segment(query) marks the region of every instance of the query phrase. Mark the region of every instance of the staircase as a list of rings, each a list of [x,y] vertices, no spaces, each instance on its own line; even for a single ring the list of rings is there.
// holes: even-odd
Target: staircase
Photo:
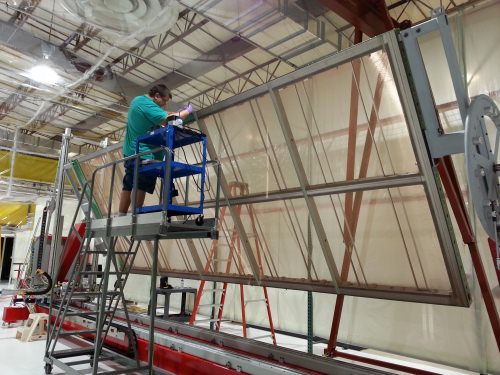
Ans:
[[[59,295],[53,294],[49,314],[52,318],[49,326],[45,357],[45,373],[51,373],[53,364],[62,369],[67,373],[78,374],[83,373],[75,367],[87,364],[93,367],[92,374],[121,374],[146,371],[150,368],[141,364],[138,357],[136,341],[130,323],[123,290],[141,242],[122,237],[111,237],[104,241],[105,247],[91,246],[92,234],[88,227],[82,237],[79,232],[81,226],[73,225],[67,238],[75,238],[75,241],[67,241],[63,255],[67,253],[71,243],[79,243],[79,247],[68,274],[68,282]],[[109,350],[104,347],[111,337],[128,343],[130,353],[120,353]],[[125,330],[112,322],[118,307],[123,308],[127,319],[127,326]],[[124,367],[118,370],[100,371],[99,362],[111,360]],[[63,338],[78,344],[77,348],[61,350],[56,350],[57,343]],[[87,265],[96,264],[94,257],[105,256],[105,263],[102,270],[95,270]],[[115,276],[116,280],[112,286],[109,282],[109,275]],[[99,283],[90,283],[89,279],[100,279]]]

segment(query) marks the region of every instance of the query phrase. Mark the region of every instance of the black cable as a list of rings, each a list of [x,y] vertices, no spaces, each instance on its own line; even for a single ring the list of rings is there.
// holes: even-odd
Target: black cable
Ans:
[[[211,191],[211,188],[209,174],[207,169],[206,173],[207,179],[207,187],[203,192],[207,193]],[[195,177],[196,176],[192,175],[193,180],[195,185],[196,185],[198,193],[199,192],[203,191],[202,190],[199,183]],[[187,163],[187,158],[186,153],[183,147],[181,147],[184,157],[184,159]]]
[[[190,131],[200,135],[204,135],[201,131],[201,130],[194,128],[189,127],[184,125],[183,128],[184,129],[190,130]]]
[[[42,295],[46,294],[51,290],[53,281],[51,277],[47,272],[43,271],[37,271],[38,275],[39,274],[46,279],[46,284],[44,289],[31,289],[21,290],[25,293],[23,294],[32,295]]]

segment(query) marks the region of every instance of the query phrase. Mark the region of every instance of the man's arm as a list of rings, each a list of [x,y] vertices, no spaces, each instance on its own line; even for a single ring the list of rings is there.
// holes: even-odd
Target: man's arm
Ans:
[[[163,127],[166,126],[167,122],[168,115],[160,122],[159,126]]]
[[[178,117],[182,118],[183,120],[187,118],[193,111],[193,109],[191,105],[188,105],[185,109],[181,110],[178,111]]]
[[[193,112],[193,109],[191,105],[188,105],[185,109],[174,112],[168,113],[167,117],[164,118],[159,125],[162,126],[166,126],[166,125],[170,116],[175,116],[179,117],[184,120],[185,119]]]

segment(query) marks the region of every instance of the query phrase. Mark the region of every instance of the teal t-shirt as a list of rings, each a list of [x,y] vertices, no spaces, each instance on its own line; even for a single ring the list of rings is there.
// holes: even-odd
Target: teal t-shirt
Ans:
[[[154,127],[158,125],[167,117],[167,113],[148,96],[147,95],[143,95],[134,98],[131,103],[128,112],[128,116],[126,132],[123,148],[123,154],[125,157],[134,155],[136,152],[136,141],[138,137],[148,132]],[[162,160],[164,155],[163,151],[155,153],[141,155],[141,159],[149,159]],[[159,147],[142,144],[140,144],[139,152],[143,152]]]

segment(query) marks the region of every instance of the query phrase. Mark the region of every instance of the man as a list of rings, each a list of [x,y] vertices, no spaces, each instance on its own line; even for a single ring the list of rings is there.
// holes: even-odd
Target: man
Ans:
[[[129,107],[127,125],[125,138],[123,146],[123,153],[124,157],[133,156],[136,152],[136,141],[138,137],[150,131],[157,126],[166,126],[168,113],[163,108],[172,97],[168,88],[163,84],[159,84],[152,87],[149,91],[148,95],[142,95],[133,99]],[[131,193],[133,186],[133,182],[135,159],[130,159],[125,162],[125,174],[123,180],[123,186],[120,198],[119,207],[119,216],[126,215],[131,203]],[[152,194],[156,185],[156,177],[152,176],[147,176],[139,174],[136,207],[138,208],[143,206],[146,192]],[[176,115],[184,119],[188,117],[193,111],[192,106],[190,105],[184,109],[170,114]],[[139,158],[144,159],[162,160],[164,155],[163,151],[158,153],[146,153]],[[157,147],[144,144],[140,144],[139,153],[146,152]]]

